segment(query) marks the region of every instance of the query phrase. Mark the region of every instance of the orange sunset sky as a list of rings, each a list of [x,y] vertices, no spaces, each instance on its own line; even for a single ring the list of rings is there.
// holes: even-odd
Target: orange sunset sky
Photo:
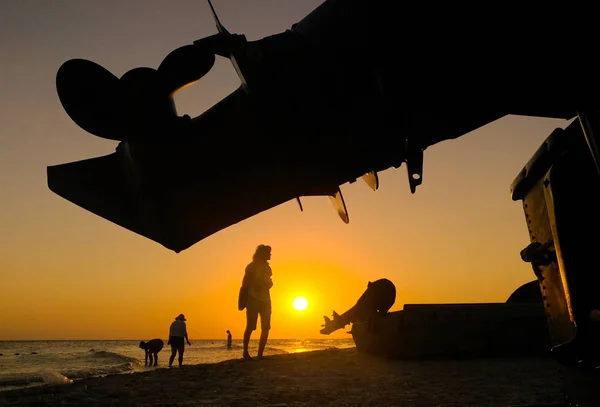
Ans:
[[[143,339],[167,336],[169,324],[178,313],[186,313],[190,340],[224,338],[226,328],[239,340],[244,327],[244,313],[237,310],[237,294],[244,269],[258,243],[272,245],[273,290],[272,338],[318,338],[322,315],[344,311],[354,303],[369,281],[386,276],[397,285],[396,310],[406,303],[461,302],[503,302],[520,285],[535,278],[529,265],[521,261],[519,253],[529,242],[521,204],[510,199],[509,187],[516,174],[555,127],[566,127],[568,121],[514,116],[508,116],[453,141],[440,143],[425,150],[424,181],[414,196],[410,194],[405,166],[380,173],[380,189],[374,193],[362,181],[342,186],[351,222],[344,225],[326,197],[303,198],[304,213],[293,200],[224,230],[177,254],[76,206],[49,191],[46,182],[46,166],[110,154],[118,143],[89,135],[70,120],[60,104],[55,87],[55,75],[62,62],[72,58],[84,58],[99,63],[118,76],[137,66],[156,67],[171,50],[217,32],[207,3],[201,0],[170,2],[155,0],[104,1],[100,2],[3,0],[0,4],[0,192],[0,339]],[[249,1],[237,0],[213,0],[222,23],[233,33],[244,33],[249,41],[286,30],[322,2],[314,0]],[[177,94],[178,113],[196,116],[238,87],[239,81],[229,60],[218,59],[212,71],[196,84]],[[305,295],[310,305],[304,312],[295,311],[290,304],[297,295]],[[349,338],[343,329],[330,337]]]

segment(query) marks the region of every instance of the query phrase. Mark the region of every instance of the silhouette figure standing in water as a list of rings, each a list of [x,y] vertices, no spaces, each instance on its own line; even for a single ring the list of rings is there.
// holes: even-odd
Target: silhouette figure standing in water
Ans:
[[[159,339],[153,339],[147,342],[141,341],[139,345],[141,349],[145,350],[145,365],[151,365],[157,366],[158,358],[158,354],[162,349],[164,345],[163,340]],[[149,359],[149,364],[147,363]]]
[[[178,355],[178,364],[181,368],[183,362],[183,358],[185,346],[184,339],[188,345],[191,345],[190,341],[189,341],[187,332],[186,319],[184,314],[179,314],[175,319],[170,326],[169,337],[169,341],[168,343],[171,347],[171,355],[169,361],[169,367],[172,367],[173,362],[177,353]]]
[[[389,279],[380,279],[373,282],[369,282],[366,290],[353,307],[341,315],[333,311],[333,320],[324,315],[325,323],[320,331],[323,334],[328,335],[337,330],[340,329],[353,322],[360,319],[365,320],[376,314],[385,315],[395,302],[396,292],[394,284]]]
[[[260,314],[261,322],[261,333],[258,350],[257,358],[261,360],[266,345],[270,329],[271,313],[271,306],[270,289],[273,285],[272,278],[272,271],[268,261],[271,259],[271,246],[261,244],[256,249],[251,263],[247,265],[244,276],[240,293],[239,306],[240,310],[246,307],[246,328],[244,332],[243,343],[243,358],[247,360],[252,359],[248,351],[249,343],[252,331],[256,330],[258,317]]]
[[[232,348],[232,336],[230,331],[228,330],[226,331],[227,335],[227,348],[230,349]]]

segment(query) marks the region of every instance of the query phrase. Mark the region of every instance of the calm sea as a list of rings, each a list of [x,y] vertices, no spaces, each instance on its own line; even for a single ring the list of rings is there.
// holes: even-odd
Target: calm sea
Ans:
[[[48,380],[48,376],[64,376],[72,380],[116,374],[123,374],[154,369],[144,366],[144,351],[139,348],[139,340],[89,340],[85,341],[0,341],[0,391],[26,387],[44,385]],[[227,349],[224,340],[197,340],[185,349],[184,365],[214,363],[226,360],[241,358],[242,350],[241,340],[233,341],[232,349]],[[346,348],[355,346],[352,339],[275,340],[269,340],[264,355],[293,353],[320,350],[331,348]],[[159,354],[159,367],[167,367],[170,350],[165,339],[165,347]],[[250,354],[256,355],[258,340],[250,340]]]

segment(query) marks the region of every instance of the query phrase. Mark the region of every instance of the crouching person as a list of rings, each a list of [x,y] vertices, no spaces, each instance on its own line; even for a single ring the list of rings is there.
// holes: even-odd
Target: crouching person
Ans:
[[[164,345],[163,340],[156,338],[158,339],[153,339],[147,342],[141,341],[139,345],[141,349],[145,350],[145,365],[153,366],[151,365],[157,366],[158,360],[158,354],[162,349]]]

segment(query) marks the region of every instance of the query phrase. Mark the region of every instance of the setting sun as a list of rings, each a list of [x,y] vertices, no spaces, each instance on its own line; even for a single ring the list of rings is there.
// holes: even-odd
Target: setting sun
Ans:
[[[299,297],[295,298],[292,304],[294,308],[295,309],[299,311],[305,310],[308,306],[308,301],[303,297]]]

